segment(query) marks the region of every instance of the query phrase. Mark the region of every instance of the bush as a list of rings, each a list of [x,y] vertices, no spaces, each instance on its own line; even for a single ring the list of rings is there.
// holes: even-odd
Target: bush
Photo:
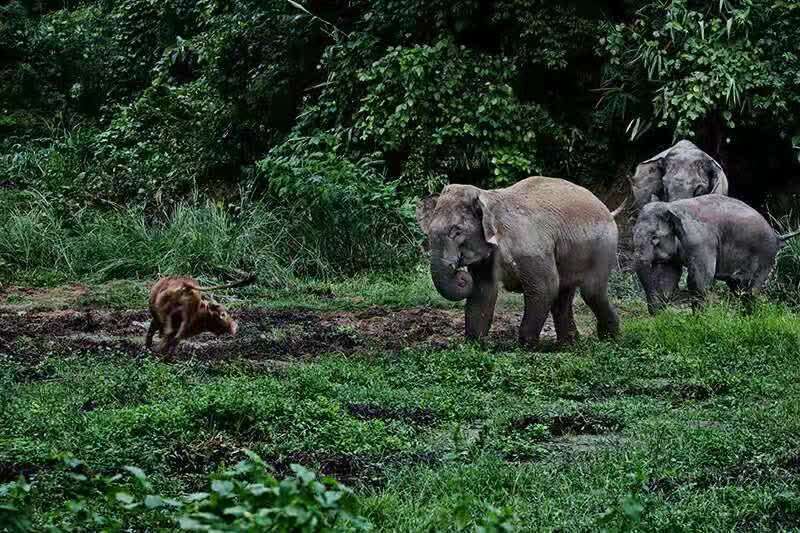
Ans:
[[[400,173],[417,189],[438,189],[447,176],[463,180],[465,176],[479,175],[479,182],[486,186],[503,186],[542,169],[537,155],[537,138],[543,125],[547,124],[546,113],[535,104],[522,104],[510,87],[516,71],[509,58],[477,54],[448,40],[443,40],[431,45],[389,48],[384,56],[355,73],[365,94],[354,114],[353,132],[363,144],[401,161]]]
[[[414,232],[414,207],[410,201],[404,201],[398,192],[396,182],[387,182],[379,170],[380,162],[364,157],[355,161],[348,159],[345,144],[338,134],[331,133],[319,133],[309,138],[293,137],[271,151],[257,166],[269,189],[284,205],[292,206],[295,215],[303,221],[305,232],[295,237],[305,248],[320,250],[331,265],[348,264],[354,269],[369,268],[388,268],[410,265],[415,259]]]
[[[92,167],[94,156],[94,143],[97,132],[94,128],[77,127],[52,137],[51,141],[45,146],[33,143],[22,146],[14,146],[10,152],[0,155],[0,175],[12,177],[12,182],[20,188],[39,191],[47,200],[51,207],[61,213],[74,212],[86,206],[102,202],[97,190],[92,190],[86,170]],[[107,196],[103,190],[101,196]]]
[[[230,120],[229,112],[225,104],[203,79],[179,86],[157,85],[147,90],[135,103],[120,110],[107,130],[98,135],[94,148],[97,167],[87,170],[92,176],[86,185],[92,193],[116,202],[128,203],[134,200],[157,207],[171,206],[213,175],[222,174],[235,165],[235,149],[224,141],[225,132]]]
[[[779,252],[776,263],[776,267],[772,273],[767,289],[767,294],[778,301],[794,307],[800,306],[800,239],[794,239],[789,241],[783,249]]]
[[[292,208],[270,207],[263,203],[249,202],[237,207],[195,200],[180,203],[155,221],[141,206],[105,210],[80,210],[69,216],[63,214],[42,196],[30,194],[20,199],[0,223],[0,260],[4,276],[16,279],[57,272],[62,279],[87,279],[95,281],[168,275],[220,276],[234,268],[257,272],[261,284],[284,285],[299,276],[327,277],[339,274],[350,274],[371,265],[396,266],[413,262],[410,231],[398,213],[369,213],[367,205],[352,213],[352,220],[361,219],[350,228],[343,218],[348,206],[333,214],[327,213],[324,203],[313,209],[303,203]]]
[[[67,506],[70,516],[65,524],[48,524],[56,532],[64,525],[67,531],[101,529],[105,531],[127,531],[133,518],[139,520],[148,512],[160,527],[177,526],[183,530],[229,532],[264,531],[285,532],[295,531],[318,532],[341,530],[364,531],[369,529],[369,523],[358,515],[358,503],[351,490],[331,478],[318,479],[315,474],[299,465],[291,465],[293,474],[279,481],[272,475],[270,467],[254,453],[246,452],[248,459],[212,478],[209,492],[201,492],[178,498],[165,497],[152,493],[153,488],[142,470],[136,467],[125,467],[125,475],[106,476],[91,472],[85,464],[72,458],[64,459],[70,480],[63,488],[69,501]],[[23,479],[0,486],[0,529],[15,532],[40,531],[33,524],[35,517],[28,503],[28,494],[33,488]],[[106,500],[106,505],[98,505],[101,497]]]

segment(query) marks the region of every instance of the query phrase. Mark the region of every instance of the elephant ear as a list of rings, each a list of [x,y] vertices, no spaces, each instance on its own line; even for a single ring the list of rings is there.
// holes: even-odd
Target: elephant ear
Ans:
[[[494,210],[494,200],[489,192],[480,192],[475,202],[475,209],[478,216],[481,220],[485,239],[487,243],[493,246],[498,246],[498,226]]]
[[[667,209],[666,216],[667,222],[675,233],[684,250],[692,249],[703,242],[703,231],[699,225],[691,218],[687,218],[683,217],[671,209]]]
[[[416,219],[421,229],[426,235],[430,235],[430,228],[436,206],[440,195],[438,194],[433,194],[422,198],[417,202],[416,211]]]
[[[710,157],[709,156],[707,171],[709,178],[709,187],[710,189],[709,194],[718,194],[728,196],[728,181],[725,173],[720,164]]]
[[[678,238],[681,243],[685,242],[687,238],[687,228],[680,216],[671,209],[667,209],[665,215],[668,223]]]
[[[664,160],[672,149],[672,147],[652,158],[642,162],[638,165],[634,174],[629,180],[634,198],[635,208],[640,209],[650,202],[657,201],[663,198],[663,184],[662,180],[664,173]]]

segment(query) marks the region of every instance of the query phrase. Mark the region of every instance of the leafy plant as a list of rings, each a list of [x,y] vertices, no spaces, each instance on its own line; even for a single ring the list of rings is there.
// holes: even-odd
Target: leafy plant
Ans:
[[[309,233],[295,236],[307,246],[326,250],[331,262],[342,264],[349,262],[362,267],[393,266],[407,265],[412,261],[413,215],[413,205],[399,195],[397,182],[387,181],[381,173],[379,162],[365,156],[353,161],[346,156],[347,145],[337,132],[318,132],[310,137],[292,137],[271,151],[266,158],[258,163],[260,174],[266,182],[268,190],[282,203],[293,206],[297,215],[308,223]]]
[[[263,531],[288,532],[293,531],[314,532],[337,531],[345,528],[349,531],[367,531],[371,526],[358,512],[357,501],[351,490],[330,478],[317,479],[316,474],[298,465],[291,465],[293,474],[279,481],[270,473],[271,469],[257,454],[246,451],[248,459],[212,478],[209,492],[200,492],[177,498],[171,498],[153,494],[153,486],[140,468],[132,466],[124,467],[125,473],[109,476],[93,472],[80,460],[67,456],[62,459],[71,483],[66,485],[68,522],[49,525],[52,531],[86,530],[125,531],[130,520],[142,513],[155,513],[163,516],[182,530],[228,532]],[[0,486],[0,527],[11,532],[34,531],[32,511],[27,502],[32,488],[24,479]],[[98,497],[106,502],[99,506]]]
[[[32,487],[26,482],[24,478],[20,478],[19,480],[0,485],[0,530],[12,532],[10,533],[33,531],[32,524],[30,519],[31,511],[29,507],[28,495]]]
[[[306,532],[323,531],[333,531],[346,526],[351,531],[369,530],[369,524],[357,514],[356,501],[351,491],[331,478],[318,479],[314,473],[298,465],[291,465],[293,475],[279,482],[269,471],[267,465],[255,454],[248,452],[248,460],[225,472],[211,483],[211,492],[199,493],[187,497],[189,504],[178,521],[181,529],[199,531],[302,531]]]
[[[432,45],[390,48],[383,57],[357,74],[367,93],[355,114],[354,131],[360,141],[379,147],[383,152],[406,154],[406,161],[402,171],[412,182],[424,184],[439,174],[457,176],[473,171],[488,170],[495,178],[484,181],[486,185],[502,185],[539,169],[536,157],[537,117],[543,112],[536,105],[519,103],[510,85],[516,69],[508,58],[478,55],[446,39]]]
[[[800,59],[786,32],[800,20],[800,9],[794,3],[750,0],[693,3],[686,0],[659,0],[643,5],[632,22],[609,25],[603,43],[609,62],[605,75],[606,105],[613,106],[631,121],[628,130],[635,139],[653,125],[670,127],[678,136],[693,136],[704,133],[701,128],[710,129],[711,142],[722,143],[723,131],[765,120],[776,121],[786,136],[796,134],[792,121],[787,119],[800,109],[800,99],[792,92],[785,89],[793,83]]]

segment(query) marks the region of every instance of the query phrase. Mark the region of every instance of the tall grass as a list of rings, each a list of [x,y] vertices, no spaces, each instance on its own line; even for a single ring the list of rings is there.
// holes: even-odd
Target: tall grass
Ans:
[[[767,294],[771,297],[794,307],[800,307],[800,238],[796,238],[789,241],[779,252],[775,268],[770,279],[767,290]]]
[[[327,246],[325,234],[285,208],[271,209],[262,203],[249,203],[237,216],[213,202],[188,202],[179,204],[169,213],[154,222],[142,207],[127,207],[109,211],[84,210],[68,218],[60,217],[56,208],[43,198],[31,196],[3,209],[7,213],[0,222],[0,262],[4,277],[10,280],[50,273],[64,279],[84,279],[94,281],[176,274],[218,276],[234,268],[257,272],[261,282],[268,285],[280,285],[295,277],[325,277],[351,273],[368,267],[387,268],[412,261],[413,247],[407,246],[411,234],[381,235],[379,226],[372,237],[349,235],[349,246]]]

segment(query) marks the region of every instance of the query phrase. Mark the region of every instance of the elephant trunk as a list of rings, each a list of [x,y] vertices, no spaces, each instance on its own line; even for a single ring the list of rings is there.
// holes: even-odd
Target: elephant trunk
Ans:
[[[662,300],[658,292],[658,285],[655,278],[656,274],[651,264],[647,264],[643,262],[638,262],[635,267],[636,273],[644,290],[649,314],[655,314],[662,306]]]
[[[636,272],[644,289],[649,313],[654,314],[664,307],[664,303],[671,299],[677,289],[681,273],[681,269],[679,265],[670,263],[654,263],[650,264],[642,262],[636,264]]]
[[[460,301],[465,299],[472,294],[474,286],[474,282],[472,277],[469,272],[457,269],[457,262],[445,260],[444,253],[442,247],[437,247],[432,251],[431,258],[431,274],[434,285],[439,293],[445,298],[452,301]]]

